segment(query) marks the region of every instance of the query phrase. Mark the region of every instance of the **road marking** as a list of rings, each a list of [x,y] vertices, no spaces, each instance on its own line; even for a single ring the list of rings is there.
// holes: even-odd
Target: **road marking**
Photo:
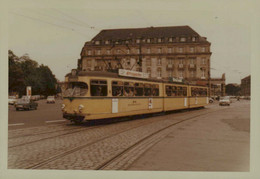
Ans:
[[[13,124],[8,124],[8,126],[17,126],[24,125],[24,123],[17,123]]]
[[[51,121],[44,121],[47,123],[52,123],[59,122],[63,122],[67,120],[53,120]]]

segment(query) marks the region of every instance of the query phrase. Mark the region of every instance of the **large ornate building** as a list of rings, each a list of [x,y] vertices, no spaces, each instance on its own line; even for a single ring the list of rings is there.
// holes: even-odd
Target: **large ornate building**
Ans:
[[[201,36],[191,28],[188,26],[173,26],[171,27],[154,27],[144,28],[122,29],[115,29],[103,30],[90,41],[86,42],[81,52],[81,59],[78,60],[78,69],[85,71],[115,71],[120,68],[125,69],[144,72],[149,74],[151,78],[157,78],[168,79],[171,77],[183,79],[191,83],[208,85],[210,77],[210,55],[211,57],[210,47],[211,43],[207,41],[207,38]]]

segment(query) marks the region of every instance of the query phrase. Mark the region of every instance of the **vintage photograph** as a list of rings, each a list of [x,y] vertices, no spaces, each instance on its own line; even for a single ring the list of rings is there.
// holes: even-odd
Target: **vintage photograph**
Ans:
[[[8,143],[7,168],[43,171],[58,170],[105,171],[136,171],[207,172],[250,172],[250,155],[251,57],[251,32],[250,9],[253,5],[244,1],[161,1],[64,1],[55,0],[51,3],[35,2],[24,4],[14,1],[8,8]]]

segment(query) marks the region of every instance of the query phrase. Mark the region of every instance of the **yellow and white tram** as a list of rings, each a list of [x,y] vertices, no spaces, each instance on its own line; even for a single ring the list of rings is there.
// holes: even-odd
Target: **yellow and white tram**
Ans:
[[[63,117],[74,122],[80,122],[84,121],[116,117],[128,116],[160,112],[192,108],[202,107],[208,104],[207,87],[203,86],[187,85],[189,84],[166,81],[146,79],[144,78],[137,78],[138,73],[132,73],[134,77],[119,76],[119,74],[107,72],[80,71],[80,72],[73,71],[65,76],[65,88],[63,91],[63,103],[62,105]]]

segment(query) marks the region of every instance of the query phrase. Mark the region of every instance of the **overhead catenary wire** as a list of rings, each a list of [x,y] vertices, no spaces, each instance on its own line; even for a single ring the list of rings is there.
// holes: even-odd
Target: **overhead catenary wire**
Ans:
[[[50,8],[53,10],[57,12],[70,18],[74,20],[75,21],[76,21],[81,24],[85,24],[88,28],[95,30],[99,30],[95,27],[90,25],[83,21],[78,19],[63,12],[54,8]]]
[[[32,19],[31,20],[39,22],[44,23],[55,26],[61,28],[68,29],[76,33],[85,36],[83,37],[89,36],[85,34],[75,30],[74,28],[69,27],[57,24],[50,22],[48,22],[44,20],[38,18],[27,16],[28,15],[19,14],[15,12],[9,12],[15,15],[23,17],[28,19]]]

